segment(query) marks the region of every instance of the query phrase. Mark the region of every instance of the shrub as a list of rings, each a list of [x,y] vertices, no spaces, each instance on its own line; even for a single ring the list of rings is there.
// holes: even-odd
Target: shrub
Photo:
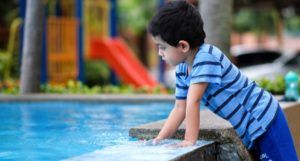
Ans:
[[[110,75],[110,71],[106,63],[101,61],[90,61],[90,60],[85,62],[85,84],[90,87],[91,87],[99,85],[108,85],[110,81],[109,79]]]
[[[258,85],[268,91],[273,94],[281,95],[284,94],[285,88],[285,82],[283,76],[277,76],[276,79],[272,80],[271,80],[264,78],[261,79],[257,81]]]

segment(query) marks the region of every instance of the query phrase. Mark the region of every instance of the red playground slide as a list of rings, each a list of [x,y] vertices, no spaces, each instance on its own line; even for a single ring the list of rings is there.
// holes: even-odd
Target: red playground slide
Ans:
[[[136,87],[144,87],[142,86],[154,87],[158,85],[158,84],[155,80],[148,72],[125,43],[122,39],[118,38],[112,39],[94,39],[91,41],[90,58],[96,60],[102,60],[106,61],[112,70],[115,71],[118,76],[124,83],[133,85]]]

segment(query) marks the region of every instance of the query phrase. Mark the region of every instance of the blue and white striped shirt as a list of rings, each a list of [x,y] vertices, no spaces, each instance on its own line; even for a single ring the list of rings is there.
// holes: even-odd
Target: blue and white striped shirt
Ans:
[[[216,47],[208,44],[202,44],[200,47],[198,52],[195,57],[191,71],[188,74],[188,65],[184,63],[179,64],[176,68],[176,99],[186,99],[190,84],[204,82],[209,83],[207,88],[203,96],[202,101],[208,108],[221,117],[229,121],[232,125],[241,139],[243,143],[247,148],[251,148],[253,141],[265,132],[273,119],[279,106],[278,101],[269,93],[256,85],[255,82],[250,80],[240,72],[236,66],[232,64],[228,58]]]

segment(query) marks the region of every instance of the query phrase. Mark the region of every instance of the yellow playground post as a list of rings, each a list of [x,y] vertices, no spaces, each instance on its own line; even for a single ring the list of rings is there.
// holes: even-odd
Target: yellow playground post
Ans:
[[[69,17],[63,16],[62,17],[52,16],[48,17],[47,22],[47,76],[49,84],[61,84],[65,83],[69,80],[76,80],[79,72],[78,65],[78,57],[77,53],[78,47],[78,27],[79,23],[83,23],[83,34],[84,44],[83,49],[85,56],[85,58],[89,58],[90,50],[90,40],[93,38],[107,37],[109,32],[109,2],[106,0],[85,0],[83,7],[83,22],[79,22],[77,18],[73,17]]]
[[[78,72],[77,61],[77,27],[78,23],[76,18],[51,17],[50,17],[49,17],[47,21],[47,67],[48,73],[47,77],[50,84],[54,84],[65,83],[69,80],[76,80]]]

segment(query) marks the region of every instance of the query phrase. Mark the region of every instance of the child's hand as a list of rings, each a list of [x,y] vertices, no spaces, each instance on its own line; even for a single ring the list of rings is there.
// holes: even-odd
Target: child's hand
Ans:
[[[152,144],[155,145],[159,144],[163,139],[163,138],[157,136],[157,137],[152,140]]]
[[[192,146],[196,143],[190,142],[192,141],[183,140],[183,141],[177,144],[170,145],[172,146],[170,147],[176,148],[180,148],[185,147]]]

